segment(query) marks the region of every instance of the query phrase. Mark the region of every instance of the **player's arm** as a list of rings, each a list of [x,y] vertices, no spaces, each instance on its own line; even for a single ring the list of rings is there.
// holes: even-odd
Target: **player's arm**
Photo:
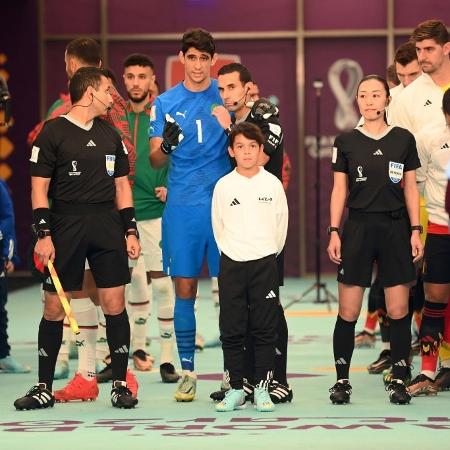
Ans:
[[[130,259],[138,259],[141,250],[138,238],[137,227],[135,216],[135,211],[133,205],[131,188],[127,176],[115,177],[116,197],[116,203],[122,222],[125,234],[127,237],[127,252]]]
[[[163,167],[168,163],[169,155],[162,152],[161,147],[163,140],[161,137],[154,137],[150,139],[150,163],[153,168],[156,169]]]
[[[224,226],[221,213],[221,205],[220,194],[221,184],[216,184],[213,193],[212,203],[211,210],[211,217],[213,232],[216,241],[219,247],[221,241],[221,237],[223,232]]]
[[[39,236],[39,232],[50,233],[50,213],[48,199],[48,193],[50,182],[50,178],[32,176],[31,181],[31,198],[33,213],[33,225],[38,237],[35,247],[35,252],[38,256],[40,261],[47,267],[48,260],[54,261],[55,257],[55,249],[53,244],[51,235],[47,235]]]
[[[416,182],[416,174],[415,170],[410,170],[404,173],[404,193],[406,205],[411,225],[420,225],[419,212],[419,194]],[[420,260],[423,256],[423,245],[420,239],[420,230],[413,230],[411,234],[411,242],[413,262]]]
[[[421,167],[416,169],[416,180],[418,189],[420,194],[423,195],[424,193],[425,184],[427,177],[428,168],[430,153],[427,148],[427,145],[429,141],[429,135],[428,137],[422,133],[419,133],[416,137],[417,150],[420,161]]]
[[[179,125],[169,114],[165,114],[164,127],[162,133],[162,138],[152,137],[150,141],[151,150],[150,153],[150,160],[152,167],[157,168],[163,167],[167,162],[168,156],[172,154],[177,148],[179,144],[184,138],[181,127]],[[160,148],[157,148],[158,144]]]
[[[230,128],[232,123],[230,114],[228,110],[222,105],[218,105],[213,108],[213,109],[211,114],[216,117],[217,120],[221,127],[227,132],[229,132],[231,128]]]
[[[288,208],[287,199],[282,185],[280,181],[278,190],[277,213],[277,227],[278,237],[277,235],[278,250],[277,254],[281,253],[285,245],[287,235],[288,225]]]
[[[338,228],[340,224],[344,209],[347,195],[347,187],[348,177],[346,173],[340,172],[334,172],[334,180],[330,203],[330,226]],[[329,245],[327,250],[331,261],[337,264],[341,263],[341,243],[339,233],[331,231]]]

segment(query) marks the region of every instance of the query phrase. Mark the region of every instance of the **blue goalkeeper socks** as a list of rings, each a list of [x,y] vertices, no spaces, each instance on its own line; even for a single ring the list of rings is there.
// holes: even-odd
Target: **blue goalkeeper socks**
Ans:
[[[196,323],[194,309],[194,305],[195,299],[182,299],[176,297],[174,313],[174,326],[178,350],[182,370],[194,371],[195,333],[196,335]]]

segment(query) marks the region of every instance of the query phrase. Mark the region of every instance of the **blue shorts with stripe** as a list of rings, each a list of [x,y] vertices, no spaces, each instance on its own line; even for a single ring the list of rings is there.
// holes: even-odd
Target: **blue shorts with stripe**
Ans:
[[[220,255],[213,233],[211,221],[211,204],[206,205],[185,206],[173,205],[166,205],[162,218],[162,239],[163,269],[166,274],[170,276],[192,278],[196,278],[200,275],[205,256],[208,266],[209,276],[218,276]]]

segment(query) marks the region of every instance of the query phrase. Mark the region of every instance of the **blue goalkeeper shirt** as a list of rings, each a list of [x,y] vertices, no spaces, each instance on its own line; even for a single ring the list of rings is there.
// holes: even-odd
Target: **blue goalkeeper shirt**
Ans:
[[[211,113],[214,106],[222,104],[217,85],[217,81],[213,79],[210,85],[206,90],[198,92],[190,91],[181,83],[157,97],[152,107],[150,119],[149,137],[162,137],[165,121],[165,115],[169,114],[181,127],[184,138],[178,146],[170,156],[170,166],[168,178],[168,193],[167,206],[176,205],[194,206],[210,204],[214,187],[217,181],[231,170],[227,149],[227,136],[215,117]]]

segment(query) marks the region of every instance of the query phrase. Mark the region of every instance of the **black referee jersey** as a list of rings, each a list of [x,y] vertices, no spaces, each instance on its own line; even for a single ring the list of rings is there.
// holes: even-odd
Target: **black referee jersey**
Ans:
[[[129,170],[128,153],[118,133],[105,121],[95,117],[88,127],[77,124],[67,117],[62,116],[47,122],[45,126],[35,141],[33,146],[30,160],[31,164],[31,175],[36,177],[51,178],[48,195],[52,200],[84,204],[91,204],[114,201],[116,194],[114,178],[128,175]]]
[[[334,144],[332,158],[332,171],[346,173],[348,177],[348,184],[349,194],[347,200],[347,208],[367,212],[382,212],[395,211],[405,208],[405,202],[402,181],[404,172],[414,170],[421,166],[418,155],[414,136],[407,130],[399,127],[393,127],[388,129],[384,135],[377,139],[370,137],[358,129],[337,136]]]

